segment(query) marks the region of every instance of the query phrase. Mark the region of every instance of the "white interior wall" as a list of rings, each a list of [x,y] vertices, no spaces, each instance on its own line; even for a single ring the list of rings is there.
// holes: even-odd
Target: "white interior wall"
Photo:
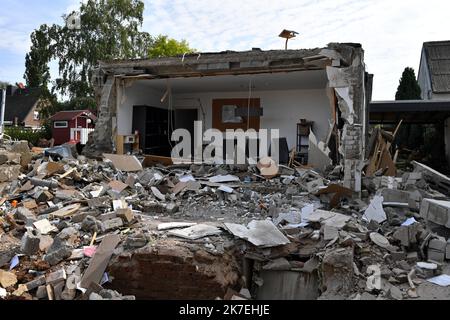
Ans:
[[[133,110],[133,106],[138,105],[145,105],[162,108],[167,108],[167,100],[162,103],[160,102],[165,92],[160,92],[136,81],[129,87],[122,88],[121,91],[125,93],[120,95],[120,102],[117,108],[117,135],[128,135],[132,134]]]
[[[331,115],[330,103],[325,89],[307,89],[301,90],[253,91],[251,98],[260,98],[264,114],[261,120],[261,129],[280,129],[280,137],[286,137],[290,149],[296,147],[297,124],[301,118],[314,122],[313,130],[319,140],[324,140],[328,134]],[[161,103],[161,99],[165,92],[153,89],[143,83],[135,82],[131,87],[125,88],[125,94],[118,108],[118,135],[132,135],[132,114],[134,105],[146,105],[163,108],[167,108],[168,99]],[[200,119],[204,121],[204,130],[212,128],[212,100],[217,99],[248,98],[249,94],[246,90],[239,92],[200,92],[188,94],[173,94],[173,104],[175,109],[191,109],[198,108]],[[202,119],[204,111],[206,119]],[[200,107],[200,101],[203,109]]]
[[[260,98],[263,111],[263,115],[261,119],[261,129],[280,129],[280,137],[286,137],[290,149],[296,147],[297,122],[301,119],[306,119],[314,122],[313,129],[319,140],[324,140],[328,134],[329,126],[328,120],[331,119],[331,107],[325,90],[313,89],[315,90],[294,90],[272,91],[257,91],[252,93],[252,98]],[[212,100],[217,99],[249,98],[248,92],[209,92],[205,93],[182,94],[174,95],[174,108],[192,108],[199,107],[199,98],[206,114],[206,118],[204,122],[205,129],[212,128]]]

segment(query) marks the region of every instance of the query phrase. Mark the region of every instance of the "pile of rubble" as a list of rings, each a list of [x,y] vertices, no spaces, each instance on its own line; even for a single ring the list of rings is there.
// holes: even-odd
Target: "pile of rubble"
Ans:
[[[189,276],[201,269],[199,261],[212,261],[231,254],[235,260],[226,267],[215,266],[204,272],[211,278],[220,278],[221,286],[213,298],[236,299],[404,299],[428,298],[429,288],[447,288],[450,284],[450,244],[447,240],[450,234],[449,178],[419,163],[414,171],[405,173],[398,177],[377,176],[363,179],[363,190],[360,195],[342,186],[340,166],[321,174],[311,168],[279,166],[276,176],[262,161],[258,166],[158,165],[145,169],[137,157],[104,154],[104,161],[87,159],[68,146],[30,150],[26,142],[4,145],[0,155],[0,238],[0,299],[98,300],[103,299],[127,300],[136,298],[132,295],[122,295],[112,289],[115,283],[126,282],[126,273],[118,276],[110,272],[121,258],[181,246],[185,260],[197,263]],[[133,293],[132,282],[122,290]]]

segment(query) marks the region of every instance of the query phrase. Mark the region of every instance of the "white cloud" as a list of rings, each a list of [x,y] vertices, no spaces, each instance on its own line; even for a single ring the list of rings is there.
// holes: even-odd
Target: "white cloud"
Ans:
[[[165,34],[178,39],[186,39],[195,48],[201,51],[247,50],[253,47],[259,47],[263,49],[282,49],[285,41],[277,36],[283,28],[299,31],[300,36],[288,46],[292,49],[322,47],[331,42],[360,42],[365,50],[368,71],[375,74],[374,99],[393,99],[403,69],[408,66],[418,69],[422,43],[426,41],[449,39],[450,20],[448,16],[450,2],[439,0],[429,0],[425,2],[418,0],[245,0],[143,0],[146,4],[144,29],[154,35]],[[1,0],[3,6],[0,18],[0,67],[6,69],[8,61],[2,60],[4,54],[14,54],[23,60],[30,44],[29,34],[42,23],[62,22],[61,15],[79,7],[79,0],[65,0],[57,1],[45,0],[33,1],[27,6],[13,0]],[[23,73],[23,67],[16,72],[19,78]]]
[[[377,0],[340,0],[297,1],[283,0],[274,1],[266,0],[176,0],[172,1],[158,0],[146,0],[146,14],[144,28],[152,34],[166,34],[175,38],[188,40],[193,47],[201,51],[247,50],[253,47],[260,47],[264,49],[283,49],[284,40],[277,37],[279,33],[284,28],[300,32],[299,39],[290,42],[291,49],[321,47],[330,42],[361,42],[365,51],[368,71],[375,74],[374,99],[393,99],[402,70],[408,66],[418,69],[422,43],[426,41],[447,39],[450,21],[447,17],[450,7],[450,3],[439,0],[430,0],[425,3],[418,0]]]

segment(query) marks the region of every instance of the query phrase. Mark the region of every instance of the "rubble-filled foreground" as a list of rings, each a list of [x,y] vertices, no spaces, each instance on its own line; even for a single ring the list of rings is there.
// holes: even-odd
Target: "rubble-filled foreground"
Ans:
[[[405,173],[399,178],[378,176],[373,178],[363,178],[363,190],[360,196],[340,185],[341,167],[336,167],[323,175],[304,167],[290,168],[282,165],[278,176],[269,179],[264,177],[256,166],[231,166],[183,165],[164,167],[143,168],[136,157],[109,155],[101,162],[74,155],[67,146],[46,150],[30,149],[25,141],[4,146],[0,154],[0,178],[2,194],[0,220],[0,299],[96,300],[107,299],[357,299],[450,299],[450,244],[446,241],[450,233],[450,204],[447,200],[450,179],[417,162],[414,172]]]

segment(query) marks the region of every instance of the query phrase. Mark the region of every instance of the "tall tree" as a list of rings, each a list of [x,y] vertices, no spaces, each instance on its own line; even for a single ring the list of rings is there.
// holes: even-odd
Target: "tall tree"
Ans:
[[[26,70],[24,76],[28,87],[47,89],[50,77],[49,63],[52,57],[53,44],[51,46],[51,40],[47,33],[48,27],[47,25],[43,25],[31,34],[31,41],[32,43],[30,52],[26,54],[25,63]]]
[[[415,72],[413,68],[407,67],[404,71],[400,80],[396,95],[396,100],[421,100],[421,89],[416,79]]]
[[[26,71],[25,76],[29,85],[45,85],[49,79],[48,72],[48,63],[52,60],[58,60],[59,76],[53,85],[54,91],[71,99],[94,95],[90,81],[93,68],[97,65],[99,60],[138,58],[145,56],[150,40],[150,34],[140,31],[143,21],[144,2],[137,0],[90,0],[81,3],[79,13],[75,12],[63,17],[67,19],[79,14],[80,20],[80,28],[71,28],[66,24],[62,25],[54,24],[50,26],[44,24],[32,34],[32,46],[27,58]]]
[[[404,71],[401,78],[396,94],[396,100],[421,100],[421,89],[416,78],[415,72],[413,68],[407,67]],[[398,133],[397,139],[396,140],[398,144],[408,147],[410,149],[417,149],[424,144],[424,131],[422,125],[410,124],[404,124]]]
[[[148,51],[148,58],[168,57],[180,55],[187,53],[192,53],[196,51],[189,47],[188,41],[184,40],[178,41],[174,39],[170,39],[168,36],[160,35],[154,39],[153,38],[152,44]]]
[[[93,70],[101,60],[144,58],[149,56],[178,54],[190,50],[186,41],[178,42],[163,36],[154,39],[146,32],[141,31],[143,22],[144,2],[140,0],[88,0],[80,3],[80,9],[64,17],[66,21],[69,17],[79,16],[80,26],[64,24],[43,25],[31,35],[32,45],[26,59],[26,68],[25,77],[29,86],[47,87],[50,83],[49,62],[57,60],[59,69],[59,75],[55,81],[51,83],[51,89],[43,91],[48,113],[43,110],[43,115],[56,111],[80,105],[95,105],[93,88],[91,82]],[[56,103],[57,96],[68,98],[69,103]],[[155,51],[151,50],[156,44]],[[51,103],[54,108],[49,108]]]

